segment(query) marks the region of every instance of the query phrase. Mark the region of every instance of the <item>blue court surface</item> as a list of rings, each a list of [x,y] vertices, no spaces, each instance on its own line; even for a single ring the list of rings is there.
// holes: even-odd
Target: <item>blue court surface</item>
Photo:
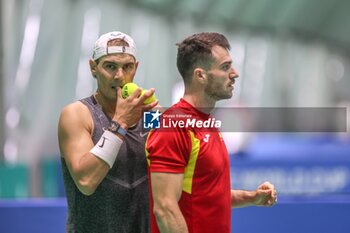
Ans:
[[[271,208],[255,207],[240,208],[232,210],[232,232],[241,233],[334,233],[350,233],[350,227],[349,217],[350,209],[350,197],[341,196],[303,197],[286,197],[280,196],[278,205]],[[16,200],[0,200],[0,233],[21,233],[25,232],[36,233],[64,233],[67,206],[65,198],[57,199],[38,199]]]

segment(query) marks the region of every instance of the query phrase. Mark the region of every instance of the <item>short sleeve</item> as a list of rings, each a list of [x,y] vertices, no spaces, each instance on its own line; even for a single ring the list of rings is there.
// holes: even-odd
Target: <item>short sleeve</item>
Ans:
[[[160,172],[179,173],[183,173],[185,168],[187,165],[191,148],[191,143],[189,133],[187,129],[181,128],[177,128],[170,131],[153,130],[150,133],[146,143],[146,152],[149,163],[150,172]]]

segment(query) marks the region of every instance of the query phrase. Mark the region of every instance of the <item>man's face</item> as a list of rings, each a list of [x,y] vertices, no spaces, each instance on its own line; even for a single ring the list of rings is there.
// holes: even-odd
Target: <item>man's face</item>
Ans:
[[[232,65],[232,61],[231,57],[229,53],[225,48],[218,46],[214,46],[212,49],[212,53],[214,58],[214,62],[209,70],[206,72],[208,76],[208,80],[207,84],[205,88],[205,92],[208,96],[216,101],[223,99],[228,99],[232,97],[233,87],[235,80],[239,75],[235,69]]]
[[[138,64],[139,63],[135,61],[134,57],[128,54],[110,54],[99,59],[98,65],[97,63],[95,67],[96,68],[92,68],[94,74],[97,80],[98,90],[100,94],[109,99],[116,99],[117,95],[117,86],[121,87],[125,84],[133,81],[137,68]]]

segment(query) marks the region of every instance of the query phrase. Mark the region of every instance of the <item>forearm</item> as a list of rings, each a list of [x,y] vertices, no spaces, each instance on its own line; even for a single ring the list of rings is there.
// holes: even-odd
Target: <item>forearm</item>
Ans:
[[[107,130],[103,134],[100,139],[92,149],[80,159],[79,164],[82,168],[79,177],[85,177],[84,183],[79,182],[77,185],[81,187],[78,188],[85,194],[85,192],[94,192],[97,187],[106,175],[108,173],[109,169],[113,167],[121,146],[123,142],[123,140],[113,133]]]
[[[162,208],[164,209],[155,208],[154,211],[158,227],[161,233],[188,233],[187,225],[185,220],[180,210],[180,209],[175,207],[173,211],[169,208]]]
[[[83,194],[88,195],[93,194],[96,189],[105,177],[108,172],[110,168],[109,168],[108,164],[101,159],[95,156],[92,153],[88,152],[82,156],[75,162],[65,160],[67,164],[72,177],[77,187]]]
[[[255,191],[237,190],[231,190],[231,206],[232,208],[236,208],[250,206],[255,205],[254,202],[256,194],[256,192]]]
[[[118,138],[110,132],[106,131],[101,137],[99,141],[89,152],[85,152],[82,156],[78,154],[83,153],[72,149],[75,152],[69,156],[70,160],[69,162],[70,171],[77,186],[80,191],[86,195],[91,195],[102,181],[110,169],[113,165],[115,161],[121,145],[122,144],[122,140]]]
[[[182,193],[183,181],[183,174],[171,173],[156,173],[152,172],[150,178],[151,176],[151,180],[152,194],[154,203],[153,212],[155,216],[157,223],[159,229],[161,233],[188,233],[187,225],[183,215],[178,204]]]

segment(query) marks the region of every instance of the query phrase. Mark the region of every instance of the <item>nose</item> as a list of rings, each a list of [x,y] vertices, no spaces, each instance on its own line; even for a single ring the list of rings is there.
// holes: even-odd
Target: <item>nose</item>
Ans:
[[[119,79],[123,77],[124,76],[124,72],[122,68],[118,68],[115,73],[114,77],[115,79]]]
[[[237,70],[233,67],[232,68],[231,67],[232,71],[230,75],[231,79],[235,79],[239,77],[239,74]]]

